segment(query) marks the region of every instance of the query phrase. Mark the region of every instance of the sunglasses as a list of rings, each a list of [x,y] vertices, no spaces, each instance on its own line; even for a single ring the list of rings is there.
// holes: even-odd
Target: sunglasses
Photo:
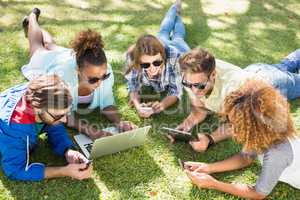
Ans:
[[[208,83],[209,79],[204,83],[194,83],[192,84],[187,82],[183,80],[182,81],[182,85],[191,89],[194,87],[195,88],[199,90],[204,90],[206,87]]]
[[[88,78],[88,83],[90,84],[94,84],[100,82],[98,81],[103,81],[110,77],[110,73],[106,74],[99,78],[100,77],[92,77]]]
[[[161,60],[156,60],[151,63],[141,63],[140,66],[141,68],[146,69],[150,67],[151,65],[151,64],[156,67],[158,67],[162,65],[163,61]]]

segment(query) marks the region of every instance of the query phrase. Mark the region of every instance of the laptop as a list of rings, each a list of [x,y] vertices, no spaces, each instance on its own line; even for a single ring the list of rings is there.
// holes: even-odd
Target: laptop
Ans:
[[[93,141],[85,135],[81,134],[75,135],[74,138],[76,142],[79,146],[83,153],[89,160],[100,157],[106,155],[111,154],[125,150],[134,147],[139,146],[144,144],[146,137],[148,133],[152,126],[147,126],[145,127],[139,128],[124,132],[118,133],[117,128],[113,127],[109,127],[103,130],[111,133],[114,135],[100,138]]]

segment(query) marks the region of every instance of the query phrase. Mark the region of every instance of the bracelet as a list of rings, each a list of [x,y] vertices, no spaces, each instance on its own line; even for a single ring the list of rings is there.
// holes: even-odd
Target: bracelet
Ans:
[[[204,134],[209,140],[208,148],[213,145],[215,144],[215,142],[213,138],[210,134]]]

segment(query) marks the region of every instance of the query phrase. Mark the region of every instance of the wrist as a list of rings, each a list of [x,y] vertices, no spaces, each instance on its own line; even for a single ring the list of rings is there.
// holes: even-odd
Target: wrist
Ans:
[[[71,148],[66,148],[64,152],[65,159],[66,157],[67,159],[67,156],[70,149],[71,151]]]
[[[68,171],[69,173],[68,166],[68,165],[64,166],[59,168],[59,173],[61,177],[65,177],[69,176]]]
[[[206,171],[208,174],[211,174],[215,172],[214,169],[214,168],[213,164],[207,164]]]
[[[214,178],[211,182],[211,183],[208,187],[208,189],[219,190],[221,182],[215,179]]]
[[[210,134],[204,133],[204,134],[208,139],[208,144],[207,148],[208,148],[214,145],[215,144],[215,140],[214,139]]]

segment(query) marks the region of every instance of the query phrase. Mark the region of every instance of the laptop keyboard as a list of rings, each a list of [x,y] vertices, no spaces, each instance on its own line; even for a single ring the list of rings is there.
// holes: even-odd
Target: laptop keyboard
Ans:
[[[90,154],[92,150],[93,143],[88,143],[90,144],[85,144],[84,146]]]

